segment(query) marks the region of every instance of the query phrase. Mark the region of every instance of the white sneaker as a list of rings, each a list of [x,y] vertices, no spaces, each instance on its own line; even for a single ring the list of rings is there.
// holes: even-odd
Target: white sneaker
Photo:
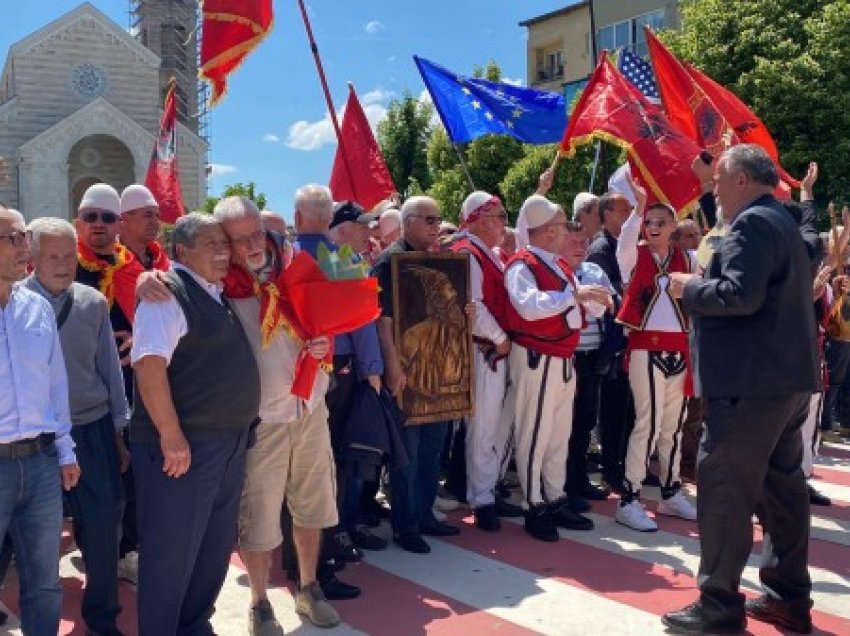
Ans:
[[[633,500],[625,504],[621,502],[617,507],[615,514],[615,521],[632,529],[643,532],[652,532],[657,531],[657,524],[648,516],[644,507],[637,499]]]
[[[445,522],[447,519],[447,515],[438,509],[435,504],[432,509],[433,515],[438,522]]]
[[[697,511],[694,505],[689,502],[680,491],[673,496],[667,499],[660,500],[657,507],[657,513],[662,515],[679,517],[688,520],[697,520]]]
[[[138,553],[134,551],[126,553],[125,557],[119,560],[117,570],[119,579],[127,581],[135,585],[138,583]]]
[[[442,512],[451,512],[459,507],[459,502],[454,499],[446,498],[436,495],[434,503],[434,507]]]

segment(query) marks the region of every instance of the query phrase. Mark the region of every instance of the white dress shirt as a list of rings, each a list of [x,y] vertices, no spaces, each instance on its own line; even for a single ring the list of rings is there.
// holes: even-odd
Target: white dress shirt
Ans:
[[[507,340],[507,335],[487,308],[483,300],[483,271],[477,259],[470,255],[470,275],[471,295],[476,307],[473,334],[478,337],[486,339],[498,345]],[[500,272],[504,272],[504,266],[496,255],[474,234],[468,232],[467,237],[484,253],[485,257],[490,259]]]
[[[74,444],[70,435],[71,422],[66,371],[54,313],[48,301],[38,294],[16,283],[5,307],[0,308],[0,401],[0,444],[34,438],[43,433],[54,433],[59,465],[75,464]]]
[[[638,243],[644,218],[633,212],[623,225],[618,239],[616,256],[619,265],[624,287],[628,285],[638,260]],[[664,288],[666,293],[660,293],[646,321],[645,330],[651,331],[678,332],[682,331],[678,316],[671,298]],[[694,253],[689,251],[685,253],[688,260],[688,270],[692,273],[696,271],[697,262]],[[663,259],[653,254],[656,263],[662,265]]]
[[[169,364],[179,342],[187,333],[188,327],[185,315],[177,299],[172,295],[167,301],[154,303],[143,301],[137,306],[134,324],[134,335],[131,351],[131,363],[134,364],[144,356],[161,356]],[[211,283],[179,263],[172,263],[172,271],[186,271],[218,304],[223,304],[222,297],[223,285]]]
[[[568,284],[563,291],[543,291],[538,288],[538,284],[530,268],[523,261],[515,261],[506,271],[506,286],[511,303],[522,318],[530,321],[546,319],[566,312],[566,320],[569,328],[581,330],[582,326],[581,312],[577,310],[576,291],[555,260],[561,257],[536,247],[530,245],[527,249],[539,258],[563,280]]]

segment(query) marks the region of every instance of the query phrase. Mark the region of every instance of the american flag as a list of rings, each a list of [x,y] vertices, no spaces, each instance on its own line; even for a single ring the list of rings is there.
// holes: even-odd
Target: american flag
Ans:
[[[619,52],[618,69],[627,80],[628,80],[646,96],[651,103],[660,104],[660,95],[651,64],[646,60],[624,49]]]

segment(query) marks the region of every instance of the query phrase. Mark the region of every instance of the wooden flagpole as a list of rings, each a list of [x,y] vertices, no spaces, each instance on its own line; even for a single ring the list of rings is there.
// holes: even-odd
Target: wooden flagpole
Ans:
[[[304,0],[298,0],[300,10],[320,81],[326,101],[330,117],[337,139],[344,167],[356,199],[357,195],[357,185],[353,179],[349,161],[345,148],[340,128],[332,98],[324,71],[319,52],[305,5]]]

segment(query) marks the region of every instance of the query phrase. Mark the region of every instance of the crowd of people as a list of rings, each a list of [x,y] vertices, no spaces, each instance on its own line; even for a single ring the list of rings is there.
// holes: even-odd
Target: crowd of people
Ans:
[[[316,626],[333,628],[341,619],[331,601],[357,597],[361,590],[336,577],[341,567],[389,544],[372,530],[388,517],[393,544],[422,556],[432,551],[427,538],[460,534],[444,513],[462,503],[471,507],[477,531],[498,532],[504,517],[521,517],[530,539],[557,542],[560,530],[593,531],[586,511],[616,493],[616,522],[642,533],[658,529],[640,489],[659,486],[662,497],[653,512],[698,522],[702,550],[696,603],[662,618],[676,632],[737,633],[749,616],[804,633],[812,629],[807,554],[810,503],[829,506],[829,500],[807,484],[822,432],[850,425],[850,342],[828,335],[849,287],[837,265],[850,237],[850,226],[825,242],[818,233],[813,195],[818,166],[811,164],[797,205],[773,198],[779,180],[772,160],[757,147],[740,144],[710,164],[698,157],[691,166],[704,186],[698,213],[685,220],[630,178],[627,191],[578,194],[571,203],[547,199],[554,173],[547,171],[519,211],[515,229],[499,197],[476,190],[462,204],[460,229],[445,222],[437,202],[426,195],[387,201],[370,213],[352,201],[334,202],[327,187],[307,184],[295,193],[293,226],[244,197],[224,197],[210,215],[194,212],[179,218],[163,248],[158,205],[144,185],[130,185],[120,194],[108,184],[94,184],[84,194],[72,222],[44,216],[25,223],[22,213],[0,206],[0,447],[0,534],[19,565],[21,625],[26,635],[56,634],[62,609],[58,570],[63,517],[70,517],[87,575],[81,613],[89,634],[118,635],[118,577],[137,584],[139,634],[213,634],[210,621],[234,548],[238,549],[252,590],[246,631],[253,635],[283,634],[267,594],[271,569],[282,566],[297,584],[296,611]],[[470,418],[407,425],[393,398],[416,379],[395,328],[393,254],[444,251],[468,255],[471,303],[465,308],[473,339],[472,357],[474,409]],[[299,338],[279,304],[282,278],[295,254],[336,250],[348,244],[379,281],[379,318],[344,335]],[[354,471],[345,451],[352,427],[379,427],[354,408],[365,392],[391,414],[401,450],[372,471]],[[745,603],[738,584],[752,545],[752,514],[764,527],[763,596]],[[304,357],[325,360],[331,351],[333,366],[319,372],[307,397],[291,392]],[[716,225],[726,227],[707,258],[698,257],[704,234]],[[698,483],[698,502],[682,488],[684,478]],[[272,558],[282,545],[282,564]]]

